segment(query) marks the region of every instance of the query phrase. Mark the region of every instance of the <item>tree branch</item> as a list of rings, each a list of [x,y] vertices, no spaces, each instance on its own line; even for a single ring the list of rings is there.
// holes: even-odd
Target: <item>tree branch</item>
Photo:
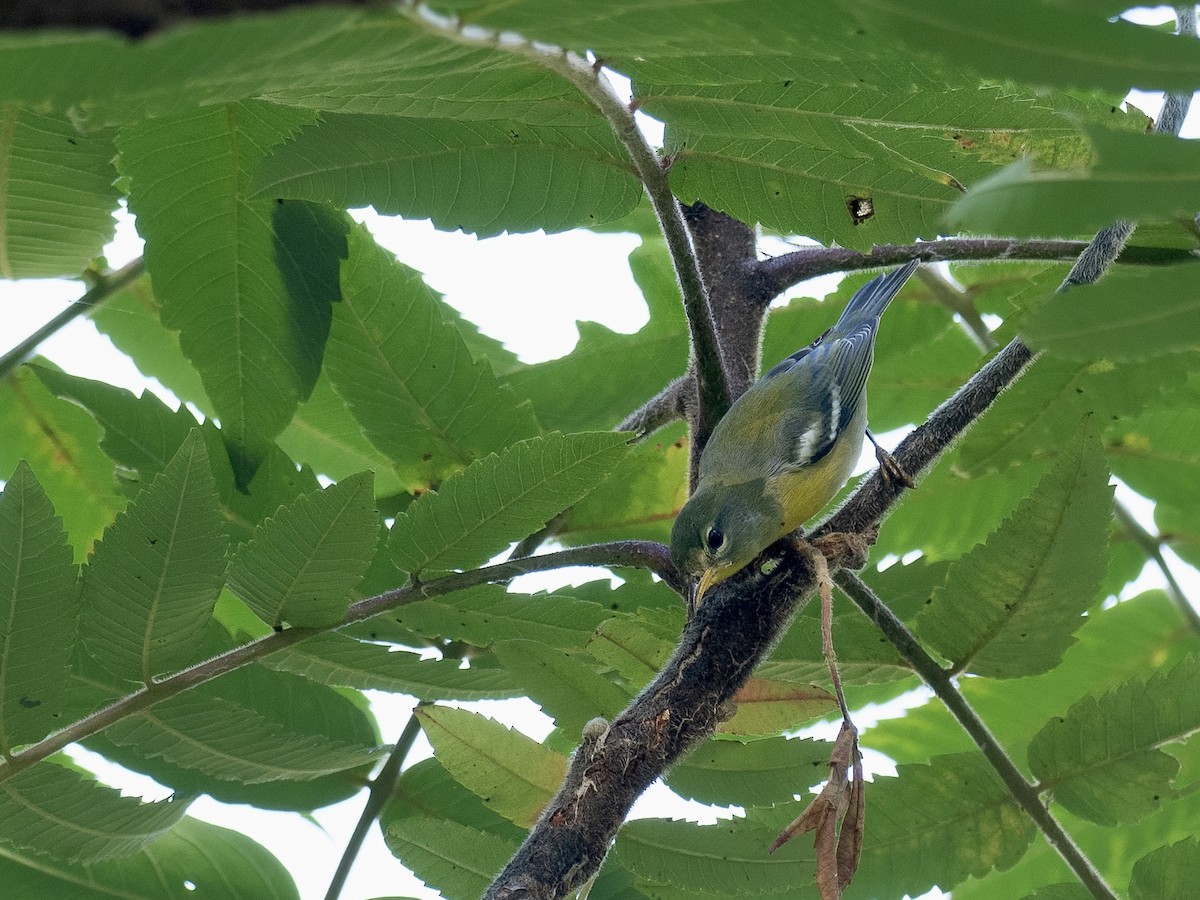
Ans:
[[[561,897],[583,884],[597,871],[630,806],[640,793],[695,744],[709,736],[721,719],[731,713],[730,700],[777,641],[815,586],[811,560],[785,540],[773,545],[757,561],[712,589],[694,618],[687,624],[672,658],[636,699],[606,728],[588,728],[561,787],[519,850],[484,895],[493,900]],[[915,476],[929,466],[1023,370],[1033,354],[1016,340],[999,353],[895,450],[895,459],[905,471]],[[814,536],[837,532],[869,533],[894,504],[903,489],[875,474],[862,485]],[[830,560],[831,570],[850,561]]]
[[[879,629],[947,708],[971,738],[1007,787],[1012,796],[1093,896],[1105,900],[1117,900],[1117,896],[1069,835],[1042,803],[1037,788],[1028,782],[1002,746],[956,688],[951,677],[924,649],[905,625],[855,573],[843,570],[834,578],[845,593]]]
[[[85,293],[57,315],[0,358],[0,380],[5,378],[22,363],[32,356],[40,344],[76,318],[89,312],[96,306],[140,277],[145,271],[144,258],[139,257],[120,269],[94,275],[95,283]]]
[[[342,622],[328,628],[289,628],[244,645],[164,678],[138,690],[54,733],[21,751],[0,761],[0,781],[7,779],[69,745],[99,732],[114,723],[227,673],[313,636],[367,619],[406,604],[447,594],[484,584],[506,582],[522,574],[574,565],[645,568],[655,573],[676,591],[682,591],[682,582],[671,560],[669,550],[665,545],[649,541],[619,541],[580,547],[534,557],[513,560],[424,582],[412,583],[351,604]]]
[[[366,803],[337,867],[325,896],[325,900],[338,900],[356,858],[371,827],[395,792],[404,761],[407,757],[420,730],[420,724],[414,710],[386,762],[372,782]]]
[[[932,241],[908,245],[878,245],[867,253],[836,247],[807,248],[755,263],[763,307],[786,289],[814,277],[837,272],[848,272],[900,264],[916,258],[929,262],[942,261],[1074,261],[1091,243],[1082,241],[1052,240],[1021,240],[1002,238],[964,238]],[[618,430],[633,431],[641,438],[685,415],[684,398],[692,388],[689,374],[673,381],[620,424]],[[1195,256],[1188,251],[1171,248],[1146,248],[1126,245],[1119,255],[1123,264],[1164,265],[1194,260]],[[978,328],[982,323],[964,316],[965,323],[975,338],[987,332]]]
[[[761,277],[772,298],[793,286],[811,278],[836,272],[846,272],[898,265],[917,258],[925,262],[1000,261],[1074,261],[1090,245],[1087,241],[996,238],[952,238],[905,245],[877,245],[866,253],[838,247],[818,247],[802,249],[759,262]],[[1161,265],[1194,260],[1194,255],[1185,250],[1130,247],[1122,257],[1123,263]]]

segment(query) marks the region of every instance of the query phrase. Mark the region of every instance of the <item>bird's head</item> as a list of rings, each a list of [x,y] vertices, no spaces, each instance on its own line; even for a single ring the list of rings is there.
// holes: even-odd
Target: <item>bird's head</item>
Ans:
[[[765,494],[763,480],[753,480],[731,485],[701,485],[680,511],[672,528],[671,551],[676,566],[689,582],[691,606],[698,607],[706,591],[743,568],[776,539],[781,519],[778,506]]]

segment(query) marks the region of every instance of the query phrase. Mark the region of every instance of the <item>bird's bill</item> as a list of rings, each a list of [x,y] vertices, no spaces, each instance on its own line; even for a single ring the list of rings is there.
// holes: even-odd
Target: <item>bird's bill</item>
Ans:
[[[703,600],[703,598],[708,589],[721,580],[719,576],[719,570],[715,568],[711,568],[704,571],[695,586],[692,601],[692,605],[694,609],[698,609]]]

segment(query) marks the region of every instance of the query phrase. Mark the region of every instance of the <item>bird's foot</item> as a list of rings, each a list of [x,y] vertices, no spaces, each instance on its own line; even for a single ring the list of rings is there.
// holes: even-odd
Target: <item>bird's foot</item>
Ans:
[[[874,447],[876,459],[879,464],[881,474],[885,481],[895,486],[911,489],[915,487],[915,482],[894,457],[879,444],[869,430],[865,434]]]

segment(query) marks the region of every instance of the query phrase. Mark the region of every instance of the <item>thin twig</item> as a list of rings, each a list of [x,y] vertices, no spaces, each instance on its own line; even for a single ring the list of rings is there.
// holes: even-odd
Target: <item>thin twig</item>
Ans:
[[[522,574],[575,565],[647,568],[679,592],[683,587],[666,546],[652,541],[618,541],[575,548],[544,555],[509,561],[391,590],[352,604],[341,622],[329,628],[290,628],[274,633],[154,682],[75,722],[0,762],[0,782],[31,766],[70,744],[95,734],[112,724],[222,675],[316,635],[367,619],[409,603],[440,596],[484,584],[506,582]]]
[[[697,429],[705,439],[730,404],[718,341],[699,264],[683,214],[669,184],[666,167],[645,138],[630,107],[619,98],[599,65],[594,66],[574,52],[506,35],[502,42],[497,32],[464,33],[453,20],[441,16],[422,5],[409,0],[400,5],[416,23],[465,44],[493,46],[536,63],[566,79],[594,105],[628,153],[635,172],[651,202],[673,264],[689,323],[700,392]]]
[[[971,298],[951,284],[935,269],[923,266],[915,274],[931,292],[937,301],[960,317],[966,331],[984,353],[989,353],[997,347],[998,343],[990,332]]]
[[[414,711],[410,717],[386,762],[372,782],[366,803],[337,867],[325,896],[325,900],[335,900],[339,897],[362,845],[371,827],[393,795],[405,760],[420,730],[420,724]]]
[[[880,630],[947,708],[971,738],[1003,781],[1012,796],[1093,896],[1105,900],[1117,900],[1117,896],[1069,835],[1042,803],[1037,789],[1026,780],[998,741],[956,688],[951,678],[924,649],[904,624],[856,574],[842,569],[835,576],[835,580],[847,595]]]
[[[1147,559],[1155,563],[1162,573],[1167,585],[1166,593],[1193,632],[1200,635],[1200,614],[1189,600],[1171,571],[1170,567],[1161,551],[1161,541],[1140,525],[1126,506],[1118,501],[1114,503],[1115,516],[1128,536],[1140,547]]]
[[[61,312],[5,354],[0,359],[0,380],[5,378],[22,363],[34,354],[38,346],[73,320],[89,312],[96,306],[140,277],[145,270],[144,258],[139,257],[121,268],[94,276],[96,282],[86,292]]]

